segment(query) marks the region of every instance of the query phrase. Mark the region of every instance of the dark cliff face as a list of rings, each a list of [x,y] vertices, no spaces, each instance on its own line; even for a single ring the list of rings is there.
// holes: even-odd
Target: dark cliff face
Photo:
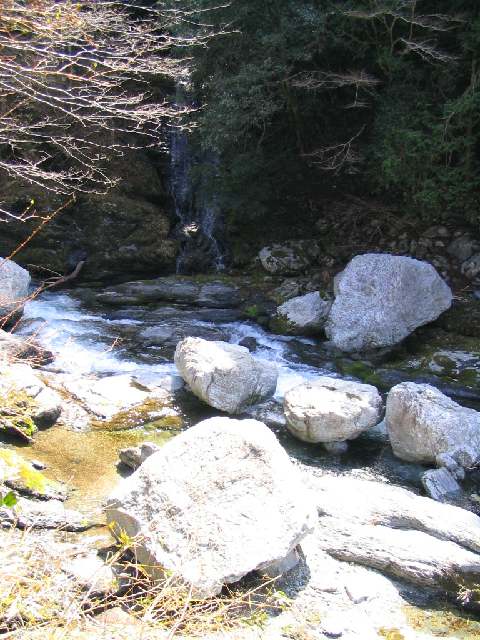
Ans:
[[[121,177],[117,185],[105,195],[84,194],[50,221],[16,255],[16,261],[34,273],[52,275],[49,270],[62,274],[72,271],[78,261],[86,256],[86,262],[80,277],[87,280],[131,277],[135,275],[159,275],[175,272],[178,242],[171,238],[171,230],[175,222],[165,177],[168,171],[168,159],[165,154],[137,151],[113,161],[109,167],[111,174]],[[47,193],[37,187],[28,187],[5,179],[0,185],[4,206],[21,213],[32,200],[39,216],[44,216],[65,204],[69,198]],[[0,256],[10,255],[41,223],[41,217],[36,217],[22,223],[11,221],[0,225]]]

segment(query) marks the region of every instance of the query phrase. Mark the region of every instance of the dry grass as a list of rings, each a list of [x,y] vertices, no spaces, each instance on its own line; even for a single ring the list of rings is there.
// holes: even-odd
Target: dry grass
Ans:
[[[167,573],[162,581],[153,581],[134,560],[131,552],[134,541],[125,542],[108,554],[106,563],[115,568],[120,582],[120,589],[114,594],[98,595],[80,586],[66,574],[63,568],[66,562],[80,553],[78,546],[58,541],[58,532],[37,533],[12,529],[1,533],[0,568],[0,633],[6,638],[68,640],[76,638],[133,638],[140,640],[186,636],[194,637],[207,636],[251,626],[263,626],[269,614],[278,613],[289,605],[286,596],[275,588],[275,580],[267,579],[247,580],[235,588],[225,589],[219,596],[201,600],[195,599],[190,589],[181,583],[172,575]]]

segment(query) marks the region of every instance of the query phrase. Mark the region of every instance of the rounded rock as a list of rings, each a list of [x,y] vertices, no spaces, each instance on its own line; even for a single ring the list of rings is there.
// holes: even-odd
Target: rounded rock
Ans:
[[[304,383],[295,387],[286,393],[284,401],[284,409],[287,421],[287,427],[292,434],[306,442],[317,443],[322,442],[326,443],[341,442],[355,438],[364,431],[380,422],[382,415],[382,399],[377,389],[373,386],[324,376],[310,382]]]

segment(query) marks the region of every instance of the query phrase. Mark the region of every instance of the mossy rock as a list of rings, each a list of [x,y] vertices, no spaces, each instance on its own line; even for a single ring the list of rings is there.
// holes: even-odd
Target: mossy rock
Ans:
[[[288,319],[288,317],[282,314],[277,314],[270,319],[269,327],[271,331],[277,334],[286,335],[294,335],[299,333],[298,327]]]
[[[0,451],[0,482],[17,492],[27,495],[42,499],[66,499],[66,491],[64,487],[58,483],[49,479],[41,472],[33,468],[32,465],[13,450],[2,448]]]
[[[151,428],[155,424],[157,429],[179,429],[183,424],[181,417],[177,415],[162,415],[166,407],[165,400],[153,397],[149,397],[142,403],[118,412],[108,420],[94,420],[91,425],[93,429],[114,432],[136,429],[140,427]]]
[[[19,437],[24,440],[30,442],[34,434],[37,430],[33,417],[37,409],[36,405],[33,399],[29,397],[25,391],[16,389],[8,389],[0,391],[0,430]]]
[[[406,342],[403,350],[403,354],[386,366],[390,369],[394,368],[417,375],[434,375],[444,382],[462,385],[468,388],[480,391],[480,338],[450,333],[439,329],[429,328],[421,331]]]

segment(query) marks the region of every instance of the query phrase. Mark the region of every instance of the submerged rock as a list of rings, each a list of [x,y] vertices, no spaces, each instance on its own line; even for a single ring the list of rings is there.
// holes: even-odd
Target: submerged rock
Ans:
[[[11,260],[0,258],[0,318],[3,324],[11,324],[20,318],[23,312],[23,306],[28,297],[30,281],[31,281],[30,274],[24,269]]]
[[[177,345],[175,356],[175,362],[180,374],[195,395],[211,406],[230,414],[239,414],[247,407],[273,396],[276,388],[278,371],[275,364],[253,357],[246,348],[237,345],[215,341],[210,342],[197,338],[187,338]]]
[[[394,386],[388,395],[386,410],[386,422],[393,451],[400,459],[428,463],[436,463],[439,455],[448,454],[462,467],[471,467],[480,460],[480,412],[461,406],[430,385],[421,385],[409,382]]]
[[[276,313],[270,322],[270,328],[277,333],[291,335],[314,335],[320,333],[323,329],[329,313],[332,303],[330,300],[324,300],[319,292],[313,292],[305,295],[293,298],[284,303],[278,307]]]
[[[314,443],[323,442],[327,443],[340,442],[355,438],[364,431],[380,422],[382,414],[382,399],[376,388],[369,385],[323,376],[313,381],[296,386],[285,394],[284,405],[287,427],[292,434],[304,441]]]
[[[234,583],[252,570],[263,570],[287,557],[312,529],[314,516],[311,506],[311,498],[302,483],[297,471],[271,431],[262,423],[252,420],[235,420],[224,418],[212,418],[197,425],[168,443],[160,451],[149,457],[133,475],[122,481],[106,503],[107,521],[113,523],[117,531],[123,531],[138,541],[135,547],[137,558],[154,577],[162,575],[162,570],[172,571],[179,579],[192,586],[197,597],[206,597],[219,593],[224,583]]]
[[[355,352],[395,345],[408,336],[413,330],[434,320],[452,304],[452,294],[448,286],[441,278],[432,265],[408,257],[385,254],[365,254],[354,258],[342,273],[337,276],[335,283],[336,296],[325,329],[328,337],[338,349],[349,352]]]

